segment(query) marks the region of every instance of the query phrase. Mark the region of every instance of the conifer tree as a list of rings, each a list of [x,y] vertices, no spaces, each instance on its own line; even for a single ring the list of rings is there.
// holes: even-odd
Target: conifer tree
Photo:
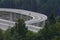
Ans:
[[[24,40],[26,36],[26,34],[28,30],[23,19],[18,19],[17,22],[16,22],[14,27],[12,28],[11,32],[11,34],[13,29],[13,34],[14,40]]]
[[[52,12],[48,18],[49,24],[55,24],[56,22],[55,16]]]
[[[3,40],[3,32],[0,28],[0,40]]]

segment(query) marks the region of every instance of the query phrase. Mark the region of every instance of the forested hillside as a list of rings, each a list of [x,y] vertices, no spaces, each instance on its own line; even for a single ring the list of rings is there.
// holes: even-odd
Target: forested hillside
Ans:
[[[8,26],[10,27],[6,30],[4,30],[0,29],[0,40],[60,40],[60,16],[55,19],[54,15],[55,16],[54,14],[50,14],[52,15],[50,16],[48,21],[44,27],[44,28],[39,30],[36,34],[36,32],[33,32],[29,30],[28,29],[26,26],[25,21],[24,23],[24,19],[17,19],[17,21],[13,27]],[[49,22],[49,23],[48,24],[48,22]]]
[[[55,13],[56,15],[60,15],[60,0],[0,0],[0,7],[3,8],[17,8],[24,9],[37,12],[40,12],[44,14],[49,15],[51,13]]]

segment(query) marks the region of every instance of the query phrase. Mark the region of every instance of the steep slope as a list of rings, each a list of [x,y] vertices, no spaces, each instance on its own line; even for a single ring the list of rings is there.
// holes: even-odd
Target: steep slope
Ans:
[[[28,10],[38,12],[45,13],[43,14],[49,15],[51,13],[55,13],[56,15],[60,15],[60,0],[0,0],[0,7],[7,8],[18,8]]]

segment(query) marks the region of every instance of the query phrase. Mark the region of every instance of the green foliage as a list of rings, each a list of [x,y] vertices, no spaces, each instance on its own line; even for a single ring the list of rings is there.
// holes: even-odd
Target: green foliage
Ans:
[[[15,22],[15,26],[11,29],[11,33],[12,35],[15,39],[16,40],[24,40],[26,36],[27,31],[28,31],[26,26],[25,25],[24,20],[22,19],[18,19],[16,23]]]
[[[4,33],[4,40],[11,40],[10,31],[8,30],[7,29]]]
[[[3,40],[4,39],[3,34],[3,30],[0,29],[0,40]]]
[[[55,24],[56,22],[55,16],[52,12],[48,18],[49,24]]]
[[[60,22],[60,17],[59,15],[56,19],[57,22]]]
[[[51,39],[52,40],[60,40],[60,36],[57,36]]]
[[[33,31],[28,31],[26,35],[26,40],[34,40],[37,34],[38,33],[31,32]]]
[[[26,39],[26,35],[28,31],[27,26],[26,28],[25,23],[23,19],[18,19],[17,22],[16,22],[14,27],[10,28],[4,32],[4,40],[25,40]]]
[[[53,23],[51,24],[46,23],[45,27],[42,29],[37,33],[31,32],[33,31],[28,31],[28,30],[23,19],[18,19],[17,22],[16,22],[14,27],[10,28],[5,31],[4,31],[0,29],[0,40],[60,40],[60,17],[57,17],[56,19],[56,23],[51,22]],[[52,15],[52,17],[53,17],[53,16]]]
[[[39,35],[35,38],[41,40],[59,40],[60,34],[60,22],[58,22],[54,23],[49,25],[50,24],[46,24],[44,28],[43,29],[39,31]]]

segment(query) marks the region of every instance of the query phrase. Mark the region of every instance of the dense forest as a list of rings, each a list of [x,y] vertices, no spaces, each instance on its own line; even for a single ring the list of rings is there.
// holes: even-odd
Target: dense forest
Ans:
[[[51,14],[49,17],[49,19],[46,23],[45,27],[44,28],[40,30],[36,33],[29,30],[27,28],[25,24],[24,19],[18,19],[14,26],[12,27],[8,26],[10,27],[8,29],[4,31],[5,30],[0,29],[0,40],[60,40],[60,17],[57,17],[55,20],[54,14]]]
[[[4,31],[5,30],[0,29],[0,40],[60,40],[60,0],[0,0],[0,8],[12,8],[23,9],[33,11],[42,13],[48,15],[48,18],[45,24],[46,24],[43,29],[40,30],[36,33],[29,30],[28,29],[25,24],[25,23],[24,19],[18,19],[14,26],[12,27],[8,26],[10,27],[8,29]],[[58,15],[58,16],[57,17],[57,15]]]
[[[12,8],[23,9],[33,11],[42,13],[48,15],[51,13],[55,13],[56,17],[58,15],[60,15],[60,0],[0,0],[0,8]]]

